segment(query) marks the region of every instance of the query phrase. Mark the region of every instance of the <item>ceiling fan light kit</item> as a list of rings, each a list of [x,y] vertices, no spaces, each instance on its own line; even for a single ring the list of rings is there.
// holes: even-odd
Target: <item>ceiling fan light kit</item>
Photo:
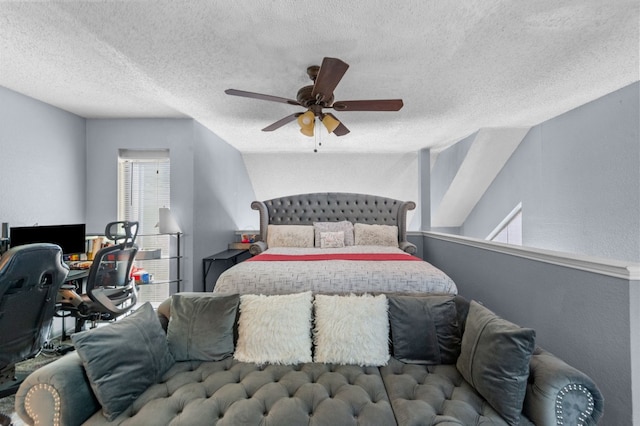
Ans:
[[[312,137],[314,134],[314,127],[315,117],[314,113],[310,111],[306,111],[306,112],[298,116],[297,120],[300,127],[300,132],[305,135]]]
[[[340,101],[334,102],[334,90],[350,66],[338,58],[324,57],[321,66],[314,65],[307,68],[307,74],[314,84],[305,86],[298,90],[295,100],[269,95],[233,89],[227,89],[225,93],[230,95],[283,103],[305,107],[308,111],[291,114],[262,129],[262,131],[273,131],[297,119],[302,134],[310,137],[314,136],[314,126],[316,117],[320,120],[330,133],[340,136],[344,136],[350,132],[346,126],[332,114],[323,112],[324,107],[340,111],[399,111],[403,106],[403,99],[362,100]]]

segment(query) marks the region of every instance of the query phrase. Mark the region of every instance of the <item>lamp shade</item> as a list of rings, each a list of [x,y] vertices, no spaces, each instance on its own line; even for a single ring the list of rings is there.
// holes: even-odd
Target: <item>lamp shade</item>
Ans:
[[[315,114],[311,111],[307,111],[299,116],[298,115],[297,121],[301,128],[300,130],[304,135],[309,136],[313,136],[314,132]]]
[[[327,114],[322,117],[322,122],[327,129],[328,132],[331,133],[340,125],[340,121],[339,121],[332,116],[332,115]]]
[[[169,208],[159,208],[159,222],[158,226],[159,228],[159,232],[163,234],[177,233],[182,232],[180,228],[172,214]]]

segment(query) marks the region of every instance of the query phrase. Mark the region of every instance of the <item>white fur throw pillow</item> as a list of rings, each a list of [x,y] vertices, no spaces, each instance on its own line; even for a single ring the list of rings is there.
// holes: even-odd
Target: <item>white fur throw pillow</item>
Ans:
[[[315,325],[314,332],[315,354],[314,361],[325,363],[352,364],[363,366],[377,366],[386,365],[389,359],[389,337],[388,302],[385,295],[374,296],[366,294],[361,296],[351,295],[346,296],[326,295],[317,294],[315,298]]]
[[[267,246],[270,247],[314,247],[314,230],[313,226],[307,225],[268,225],[267,232]]]
[[[390,246],[398,247],[398,227],[394,225],[386,225],[368,224],[356,223],[354,227],[355,245],[367,245]]]
[[[275,364],[293,364],[311,362],[312,358],[311,352],[312,344],[311,337],[312,315],[312,292],[305,292],[288,295],[241,295],[240,300],[240,313],[238,325],[238,339],[234,356],[239,361],[260,364],[270,363]]]

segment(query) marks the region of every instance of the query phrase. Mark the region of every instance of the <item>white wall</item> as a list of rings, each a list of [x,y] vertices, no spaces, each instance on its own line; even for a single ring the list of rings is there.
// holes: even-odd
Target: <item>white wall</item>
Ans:
[[[413,201],[420,206],[419,175],[419,153],[399,154],[388,154],[352,153],[346,154],[324,153],[320,150],[318,153],[296,154],[273,153],[243,154],[244,160],[258,200],[264,200],[294,194],[318,192],[342,192],[365,193],[408,201]],[[420,230],[420,210],[417,209],[408,213],[408,230]],[[258,230],[259,221],[256,213],[252,226]]]
[[[85,119],[7,89],[0,86],[0,222],[8,222],[10,226],[22,226],[85,223]]]

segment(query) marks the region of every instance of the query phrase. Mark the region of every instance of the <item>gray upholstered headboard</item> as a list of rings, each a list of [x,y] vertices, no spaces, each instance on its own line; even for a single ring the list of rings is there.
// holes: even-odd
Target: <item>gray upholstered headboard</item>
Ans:
[[[251,246],[250,250],[251,254],[257,254],[266,249],[268,224],[281,225],[311,225],[315,222],[326,222],[347,220],[356,223],[391,225],[397,225],[400,248],[410,253],[415,254],[416,246],[406,241],[406,219],[407,211],[412,210],[417,206],[411,201],[404,201],[372,195],[351,193],[309,193],[281,197],[263,201],[254,201],[251,205],[252,209],[260,211],[260,227],[259,242]]]

